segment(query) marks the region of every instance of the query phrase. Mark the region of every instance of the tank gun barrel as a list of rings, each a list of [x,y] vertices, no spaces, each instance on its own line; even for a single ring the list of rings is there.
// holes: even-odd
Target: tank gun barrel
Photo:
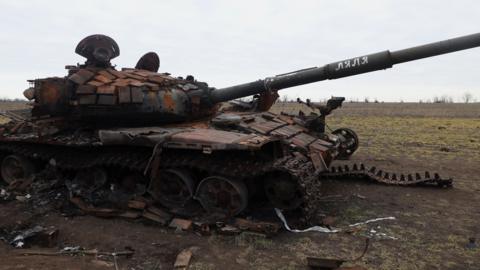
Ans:
[[[331,63],[321,67],[315,67],[296,71],[289,73],[279,75],[252,82],[214,90],[210,94],[211,101],[215,103],[227,101],[260,93],[271,90],[278,90],[310,83],[326,80],[336,79],[360,74],[390,68],[396,64],[402,63],[468,49],[480,46],[480,33],[455,38],[396,51],[384,51]]]

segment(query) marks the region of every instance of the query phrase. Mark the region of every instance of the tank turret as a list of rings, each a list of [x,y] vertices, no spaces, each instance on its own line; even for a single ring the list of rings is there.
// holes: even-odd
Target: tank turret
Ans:
[[[138,62],[135,68],[124,68],[118,71],[109,61],[120,54],[119,46],[112,38],[102,35],[93,35],[85,38],[77,46],[75,52],[88,59],[83,65],[67,66],[69,76],[32,80],[33,87],[24,92],[27,98],[35,101],[33,105],[32,116],[39,118],[52,117],[64,117],[68,119],[120,126],[141,125],[156,125],[164,123],[173,123],[214,116],[217,112],[221,102],[258,94],[262,97],[256,109],[262,111],[268,110],[278,96],[276,91],[287,88],[329,79],[336,79],[389,68],[397,64],[480,46],[480,33],[396,51],[385,51],[344,60],[322,66],[300,70],[230,87],[215,89],[189,75],[185,78],[171,76],[167,73],[157,73],[160,63],[159,56],[152,52],[145,54]]]

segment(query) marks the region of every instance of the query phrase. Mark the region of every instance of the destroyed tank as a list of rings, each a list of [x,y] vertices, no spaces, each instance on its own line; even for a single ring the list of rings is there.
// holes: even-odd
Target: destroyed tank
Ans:
[[[333,97],[324,106],[308,101],[304,103],[319,112],[305,115],[274,114],[268,111],[278,97],[277,91],[287,88],[329,79],[336,79],[389,68],[396,64],[480,46],[480,33],[397,51],[385,51],[279,75],[235,86],[217,89],[197,80],[192,76],[174,77],[167,73],[158,73],[160,61],[156,53],[147,53],[140,59],[135,68],[116,69],[110,61],[121,54],[117,43],[108,36],[94,35],[84,38],[74,51],[87,59],[86,63],[67,67],[68,76],[30,80],[31,87],[23,93],[30,102],[31,109],[2,112],[11,121],[0,127],[1,174],[3,181],[11,185],[30,179],[46,168],[61,173],[70,192],[71,200],[85,209],[95,209],[112,205],[117,209],[127,209],[129,200],[136,196],[147,196],[170,211],[187,215],[196,211],[233,216],[266,204],[282,210],[302,210],[307,219],[315,216],[320,192],[321,178],[350,175],[367,176],[380,182],[400,185],[425,184],[451,185],[451,179],[442,179],[436,174],[395,175],[361,165],[349,167],[336,167],[331,164],[337,159],[345,159],[352,155],[358,147],[358,137],[352,129],[342,128],[329,133],[325,132],[325,117],[343,104],[344,97]],[[235,99],[254,96],[249,103]],[[222,107],[222,102],[231,102],[231,107]]]

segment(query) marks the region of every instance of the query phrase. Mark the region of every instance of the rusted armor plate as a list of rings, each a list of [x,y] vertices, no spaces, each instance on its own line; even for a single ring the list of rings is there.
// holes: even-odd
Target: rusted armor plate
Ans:
[[[130,145],[149,146],[153,146],[157,144],[165,141],[173,135],[180,132],[187,132],[190,130],[188,129],[162,128],[158,127],[148,127],[143,128],[132,128],[100,130],[98,131],[98,135],[100,140],[103,145]]]
[[[249,149],[255,150],[272,141],[277,141],[276,139],[254,134],[248,134],[211,129],[195,128],[197,129],[187,128],[170,128],[151,127],[147,128],[137,128],[106,130],[100,130],[99,135],[100,141],[105,145],[132,145],[153,146],[161,143],[163,147],[172,148],[179,148],[203,150],[206,148],[213,150],[217,150],[238,149],[242,150]]]
[[[195,129],[188,132],[184,132],[178,133],[172,136],[171,141],[167,142],[167,147],[190,148],[201,149],[208,147],[214,150],[241,149],[258,149],[267,143],[277,139],[254,134],[248,134],[233,132],[211,129]]]

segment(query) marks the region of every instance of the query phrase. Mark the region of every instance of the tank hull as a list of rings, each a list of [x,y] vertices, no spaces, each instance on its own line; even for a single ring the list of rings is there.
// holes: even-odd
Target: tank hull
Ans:
[[[119,185],[118,189],[122,189],[123,176],[138,175],[135,185],[143,186],[146,195],[153,197],[156,202],[171,210],[182,208],[182,206],[196,204],[204,205],[206,200],[200,189],[202,181],[211,177],[222,177],[234,186],[240,186],[238,193],[245,198],[242,207],[226,212],[229,202],[218,203],[215,207],[207,207],[206,212],[216,211],[228,215],[238,215],[259,203],[274,203],[282,200],[266,194],[266,180],[273,189],[277,178],[289,184],[293,181],[295,190],[294,194],[282,194],[283,198],[294,196],[293,205],[276,203],[275,207],[291,210],[306,206],[305,194],[319,195],[320,182],[318,176],[325,171],[338,154],[339,140],[335,135],[319,137],[295,122],[294,117],[278,115],[266,112],[229,112],[208,120],[172,125],[131,128],[86,128],[84,123],[65,122],[61,119],[48,122],[49,130],[42,128],[42,123],[32,124],[28,121],[20,122],[14,119],[2,128],[0,140],[0,150],[3,157],[17,155],[30,159],[41,170],[48,167],[64,172],[67,181],[76,181],[77,176],[83,172],[100,169],[105,171],[110,184]],[[170,196],[165,191],[159,190],[158,186],[166,185],[169,180],[165,173],[173,170],[188,174],[192,186],[187,199],[175,204],[161,198]],[[83,191],[75,191],[85,200],[98,207],[110,204],[107,200],[115,195],[111,194],[93,200]],[[126,207],[128,200],[138,195],[134,191],[115,207]],[[303,168],[300,176],[296,170]],[[294,162],[296,167],[290,168]]]

